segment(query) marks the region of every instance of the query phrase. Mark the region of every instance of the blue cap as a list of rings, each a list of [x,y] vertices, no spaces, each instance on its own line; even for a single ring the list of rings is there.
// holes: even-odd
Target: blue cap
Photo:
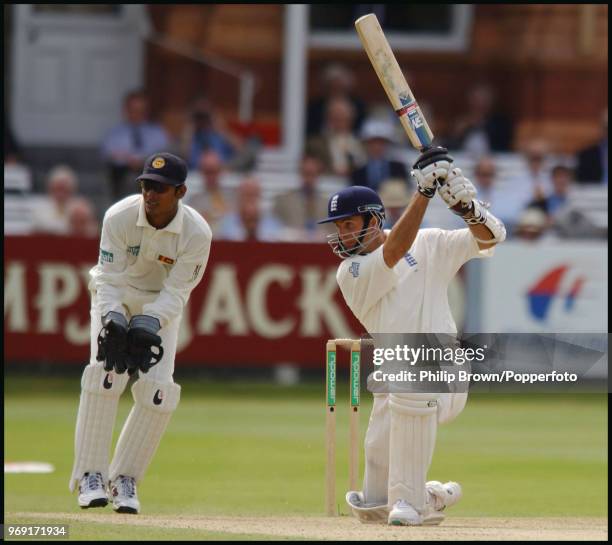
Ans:
[[[135,180],[139,181],[144,180],[150,180],[173,186],[178,186],[184,184],[187,176],[188,171],[186,163],[179,157],[170,153],[162,152],[149,156],[144,163],[143,173]]]
[[[370,188],[363,186],[351,186],[341,190],[330,197],[328,204],[328,217],[318,222],[319,224],[323,224],[356,215],[374,212],[380,213],[384,215],[384,206],[378,194]]]

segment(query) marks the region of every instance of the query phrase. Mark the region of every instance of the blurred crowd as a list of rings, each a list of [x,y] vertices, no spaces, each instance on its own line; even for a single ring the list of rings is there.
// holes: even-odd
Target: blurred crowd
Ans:
[[[406,149],[406,140],[397,121],[389,117],[389,108],[366,104],[357,96],[353,74],[344,65],[332,64],[321,73],[319,91],[306,105],[306,138],[297,176],[266,197],[266,182],[256,170],[260,141],[234,133],[206,96],[196,97],[189,110],[181,134],[172,136],[150,116],[149,99],[145,91],[135,90],[124,97],[122,121],[101,138],[99,152],[104,164],[109,200],[113,202],[136,191],[135,178],[142,170],[145,158],[158,151],[172,151],[185,159],[190,169],[188,191],[184,202],[201,213],[211,225],[216,240],[303,241],[323,241],[330,231],[321,229],[316,220],[325,216],[329,189],[321,180],[332,180],[335,185],[366,185],[379,192],[387,210],[387,228],[397,221],[414,191]],[[607,110],[602,114],[600,139],[571,158],[554,154],[546,140],[532,138],[520,149],[513,149],[515,120],[497,109],[493,87],[480,83],[466,93],[466,111],[439,142],[461,157],[469,157],[469,166],[464,169],[476,185],[480,199],[490,204],[492,211],[505,222],[510,236],[532,241],[554,237],[607,237],[607,220],[604,229],[590,217],[588,208],[575,197],[581,187],[607,186]],[[30,233],[98,237],[101,222],[91,197],[81,190],[77,172],[67,164],[57,164],[46,173],[45,193],[33,195],[29,211]],[[18,208],[18,199],[28,191],[27,171],[17,142],[5,123],[5,212],[12,201],[22,220],[25,213]],[[500,172],[499,154],[514,154],[513,168],[507,172]]]

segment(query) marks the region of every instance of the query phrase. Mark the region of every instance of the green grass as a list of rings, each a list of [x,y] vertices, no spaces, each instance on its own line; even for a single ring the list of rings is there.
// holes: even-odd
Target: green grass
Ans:
[[[324,487],[324,402],[320,385],[313,384],[297,387],[277,387],[272,385],[223,382],[207,383],[193,379],[183,379],[182,399],[139,491],[144,515],[322,515]],[[539,396],[474,394],[457,420],[440,428],[429,479],[459,481],[464,489],[464,499],[451,511],[458,516],[607,516],[607,396],[591,394],[570,395],[552,394]],[[5,461],[43,461],[55,464],[56,472],[46,475],[5,475],[5,512],[49,512],[51,521],[53,512],[79,512],[75,497],[67,491],[73,456],[73,435],[78,404],[79,379],[49,379],[9,376],[5,380]],[[162,539],[223,539],[217,535],[185,530],[131,528],[95,528],[95,523],[71,524],[72,537],[110,539],[144,539],[147,531]],[[340,395],[338,417],[338,502],[344,512],[343,495],[347,485],[347,452],[348,418]],[[131,395],[126,391],[120,405],[115,438],[131,406]],[[362,419],[364,433],[371,405],[366,393]]]

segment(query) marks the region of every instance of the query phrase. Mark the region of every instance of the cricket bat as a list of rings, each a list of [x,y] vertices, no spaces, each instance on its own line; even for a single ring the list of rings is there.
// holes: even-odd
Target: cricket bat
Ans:
[[[361,17],[355,21],[355,26],[361,42],[378,77],[413,147],[422,152],[432,145],[433,134],[427,123],[401,70],[377,19],[375,14],[371,13]]]

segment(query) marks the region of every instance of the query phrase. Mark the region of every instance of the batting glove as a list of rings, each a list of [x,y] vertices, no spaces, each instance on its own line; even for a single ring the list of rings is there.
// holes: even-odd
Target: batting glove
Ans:
[[[462,216],[467,212],[473,210],[473,202],[476,197],[476,190],[472,182],[463,175],[461,169],[457,168],[453,168],[449,172],[445,183],[440,185],[438,192],[448,207],[455,213]]]
[[[417,184],[417,190],[423,195],[428,198],[432,198],[435,194],[437,184],[443,183],[446,179],[449,170],[453,161],[446,148],[438,146],[428,150],[421,154],[413,166],[412,175],[415,179]]]

